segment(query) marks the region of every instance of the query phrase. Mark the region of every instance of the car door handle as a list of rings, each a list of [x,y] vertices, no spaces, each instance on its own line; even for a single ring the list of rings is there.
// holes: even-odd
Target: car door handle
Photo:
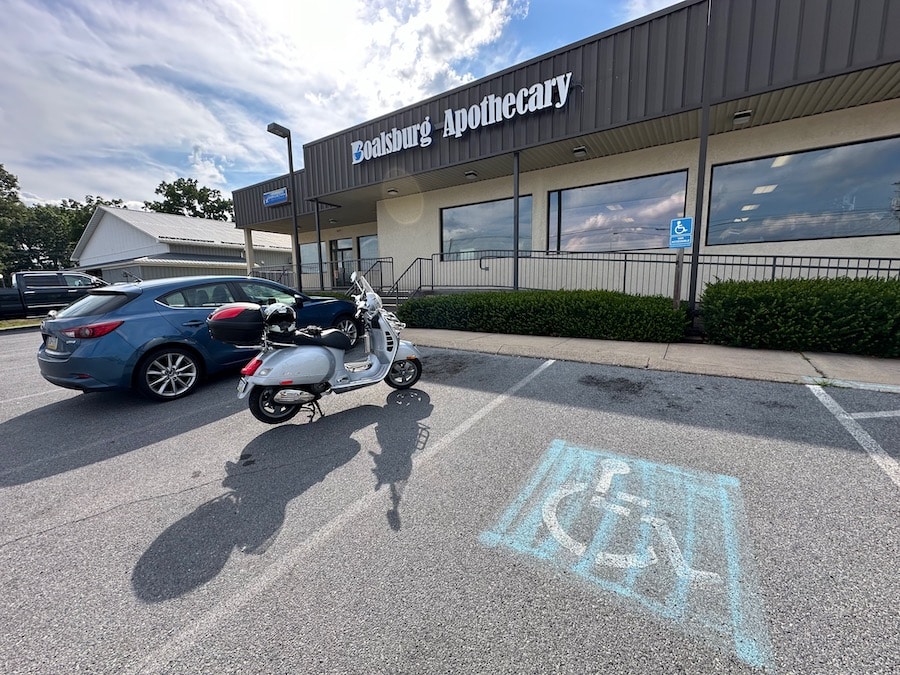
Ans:
[[[183,326],[188,327],[198,327],[203,326],[205,325],[205,321],[199,320],[191,320],[193,321],[188,321],[182,324]]]

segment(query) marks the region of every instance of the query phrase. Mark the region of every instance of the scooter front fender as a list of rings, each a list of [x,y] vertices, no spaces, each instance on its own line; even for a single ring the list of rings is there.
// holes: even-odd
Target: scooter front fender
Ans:
[[[415,358],[421,361],[422,357],[419,351],[413,343],[409,341],[400,339],[395,360],[403,360],[411,358]]]

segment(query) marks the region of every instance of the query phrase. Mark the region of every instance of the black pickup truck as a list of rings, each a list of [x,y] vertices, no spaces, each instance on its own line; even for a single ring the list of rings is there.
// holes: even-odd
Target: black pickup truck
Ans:
[[[12,288],[0,288],[0,318],[21,318],[46,315],[50,310],[61,308],[86,294],[93,288],[108,285],[104,280],[83,273],[67,271],[36,271],[32,272],[17,272],[12,275]]]

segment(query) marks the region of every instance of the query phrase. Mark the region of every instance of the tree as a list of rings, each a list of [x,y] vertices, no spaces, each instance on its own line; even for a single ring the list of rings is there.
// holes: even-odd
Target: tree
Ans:
[[[19,199],[19,193],[18,178],[4,169],[4,165],[0,164],[0,273],[6,276],[19,269],[11,267],[8,262],[12,256],[14,248],[14,240],[10,235],[9,231],[13,223],[18,222],[27,210],[25,206]]]
[[[19,192],[18,177],[5,170],[3,164],[0,164],[0,220],[6,218],[17,217],[20,213],[24,206],[19,198]]]
[[[100,205],[125,206],[122,199],[108,200],[90,195],[86,196],[84,204],[72,199],[63,200],[60,205],[41,205],[26,207],[18,198],[18,178],[4,169],[0,163],[0,270],[5,276],[18,271],[38,269],[59,269],[71,266],[70,257],[94,211]]]
[[[218,220],[229,220],[233,215],[233,201],[222,198],[219,190],[203,187],[199,187],[196,179],[177,178],[173,183],[161,182],[154,193],[164,197],[162,201],[144,201],[144,210]]]
[[[3,226],[2,237],[9,247],[3,253],[2,265],[7,272],[38,269],[60,269],[68,266],[70,253],[72,249],[69,237],[68,219],[62,207],[51,205],[40,205],[27,208],[23,208],[21,217],[9,219]]]

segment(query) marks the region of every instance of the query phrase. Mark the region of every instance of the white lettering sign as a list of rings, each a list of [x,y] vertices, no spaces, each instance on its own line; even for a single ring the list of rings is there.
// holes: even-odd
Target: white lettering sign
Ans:
[[[524,87],[515,92],[508,92],[501,96],[491,93],[484,97],[481,102],[466,108],[444,110],[444,118],[443,137],[459,138],[467,131],[509,120],[517,116],[522,116],[552,107],[559,109],[566,105],[570,89],[572,73],[568,72],[528,87]]]
[[[461,138],[464,133],[553,107],[559,109],[566,105],[571,85],[572,71],[503,95],[487,94],[482,101],[467,108],[453,109],[449,108],[444,111],[443,137]],[[399,129],[395,127],[370,139],[351,141],[352,163],[356,164],[414,147],[425,148],[431,146],[433,126],[429,115],[422,122]]]
[[[364,141],[356,140],[351,142],[352,164],[358,164],[364,161],[383,156],[416,146],[424,148],[430,146],[432,142],[431,134],[433,129],[430,117],[426,116],[423,122],[399,129],[395,127],[388,131],[382,131],[379,136]]]

